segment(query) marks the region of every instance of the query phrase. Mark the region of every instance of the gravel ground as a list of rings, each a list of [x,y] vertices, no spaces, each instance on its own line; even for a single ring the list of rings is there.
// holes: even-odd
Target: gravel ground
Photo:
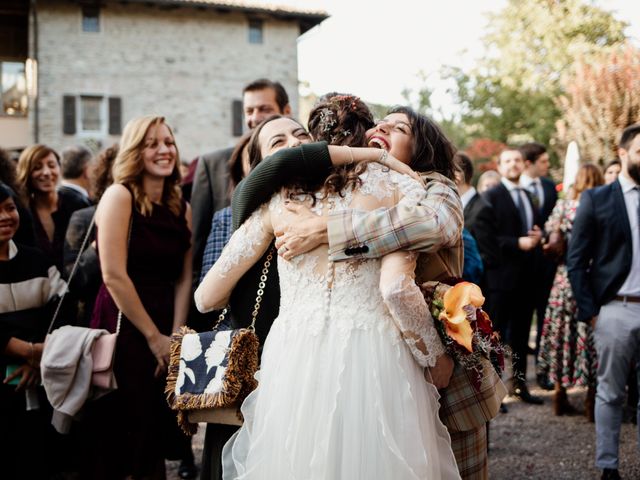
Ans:
[[[490,477],[495,480],[514,480],[599,479],[600,472],[593,466],[595,454],[595,437],[594,424],[588,422],[584,415],[578,414],[571,416],[554,416],[551,409],[551,401],[553,393],[539,389],[531,377],[529,384],[531,393],[545,398],[545,404],[541,406],[525,404],[509,396],[506,401],[509,410],[507,414],[501,414],[491,422],[489,441]],[[640,457],[638,453],[636,441],[636,426],[627,420],[622,429],[620,447],[620,473],[625,480],[640,479]],[[569,400],[582,413],[586,389],[576,388],[569,391]],[[202,425],[192,442],[198,465],[201,457],[204,429]],[[178,480],[177,469],[180,462],[168,462],[168,480]],[[530,361],[529,372],[535,372]]]

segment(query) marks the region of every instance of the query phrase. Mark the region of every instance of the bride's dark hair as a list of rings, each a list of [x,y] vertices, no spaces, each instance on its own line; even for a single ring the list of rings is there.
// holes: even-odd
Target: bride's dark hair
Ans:
[[[365,103],[356,96],[331,92],[322,96],[316,103],[309,116],[308,122],[309,132],[315,141],[325,141],[331,145],[354,147],[361,147],[366,146],[366,131],[374,126],[373,115]],[[321,183],[305,181],[299,181],[289,192],[290,196],[302,193],[311,194],[322,187],[322,193],[326,195],[331,193],[341,195],[346,188],[359,186],[361,182],[359,176],[367,168],[365,163],[346,165],[334,168],[332,173]]]

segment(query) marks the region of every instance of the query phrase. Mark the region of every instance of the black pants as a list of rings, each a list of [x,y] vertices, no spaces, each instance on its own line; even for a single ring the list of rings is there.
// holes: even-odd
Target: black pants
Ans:
[[[535,302],[535,297],[532,291],[528,288],[527,282],[523,282],[518,288],[509,291],[499,290],[490,291],[491,303],[490,316],[503,341],[511,348],[513,355],[512,360],[515,380],[524,382],[526,378],[527,364],[528,342]]]
[[[203,449],[201,472],[200,480],[222,480],[222,450],[225,444],[238,429],[237,426],[214,424],[207,424]]]

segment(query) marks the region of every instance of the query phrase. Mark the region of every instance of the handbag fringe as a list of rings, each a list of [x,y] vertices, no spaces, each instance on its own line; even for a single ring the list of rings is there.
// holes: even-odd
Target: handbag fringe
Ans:
[[[259,341],[255,333],[246,329],[242,329],[233,338],[228,355],[228,365],[225,373],[222,391],[214,394],[208,393],[197,394],[187,393],[176,395],[176,386],[179,374],[181,347],[184,335],[198,333],[184,325],[171,336],[170,351],[170,358],[165,392],[168,404],[173,410],[177,410],[177,422],[186,434],[191,435],[197,431],[197,424],[189,423],[188,414],[191,410],[236,406],[238,418],[242,420],[240,407],[247,395],[257,387],[257,382],[253,376],[258,368],[258,359]]]

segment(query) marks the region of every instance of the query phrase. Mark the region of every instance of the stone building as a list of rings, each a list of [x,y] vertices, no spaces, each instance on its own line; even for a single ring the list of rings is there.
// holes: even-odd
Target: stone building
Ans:
[[[126,121],[135,116],[150,113],[164,115],[175,131],[183,159],[189,159],[199,153],[230,145],[242,132],[241,90],[245,84],[262,76],[280,81],[289,92],[294,113],[298,107],[297,37],[326,18],[327,13],[234,0],[103,0],[99,1],[67,0],[3,0],[0,9],[0,66],[3,110],[0,114],[0,147],[19,148],[34,142],[46,143],[58,149],[70,144],[83,143],[98,148],[116,142]]]

